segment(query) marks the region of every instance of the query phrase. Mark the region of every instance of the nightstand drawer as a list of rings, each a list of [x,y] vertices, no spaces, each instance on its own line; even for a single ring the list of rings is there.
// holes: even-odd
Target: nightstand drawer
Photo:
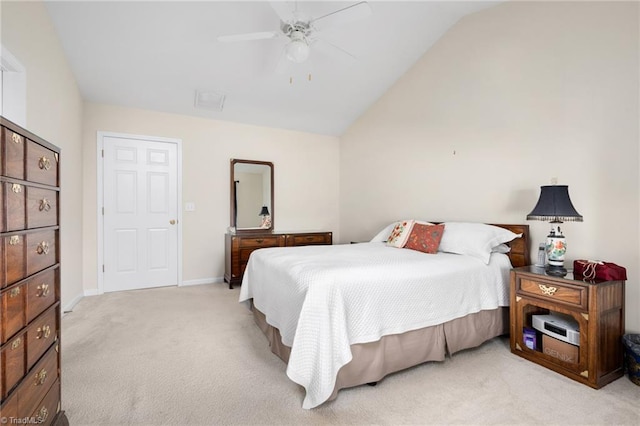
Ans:
[[[520,279],[518,292],[528,295],[556,302],[561,302],[583,308],[587,309],[587,288],[556,283],[544,282],[523,278]]]
[[[239,245],[240,248],[254,248],[271,247],[275,247],[280,246],[280,236],[259,236],[261,237],[250,238],[244,237],[240,238]]]

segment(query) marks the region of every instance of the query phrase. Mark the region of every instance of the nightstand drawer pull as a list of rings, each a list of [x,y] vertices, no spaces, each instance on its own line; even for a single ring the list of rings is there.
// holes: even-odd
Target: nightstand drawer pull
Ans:
[[[16,183],[12,184],[12,192],[18,194],[22,192],[22,186],[19,184],[14,184]]]
[[[12,141],[17,144],[20,144],[22,142],[22,138],[18,134],[14,133],[12,135]]]
[[[256,243],[260,244],[264,242],[264,239],[256,239],[256,241],[255,239]]]
[[[549,296],[553,296],[558,289],[556,287],[543,285],[544,284],[539,284],[538,286],[542,293]]]

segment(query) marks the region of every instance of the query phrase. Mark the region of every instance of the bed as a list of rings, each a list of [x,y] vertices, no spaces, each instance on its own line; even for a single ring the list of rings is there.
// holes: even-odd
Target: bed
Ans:
[[[479,258],[472,253],[439,252],[430,255],[414,250],[396,248],[374,238],[370,243],[259,249],[252,253],[245,271],[239,299],[251,307],[256,322],[268,339],[272,351],[287,364],[287,376],[306,390],[302,408],[310,409],[335,398],[340,389],[377,382],[387,375],[429,361],[443,361],[446,355],[477,346],[490,339],[508,332],[509,272],[511,268],[528,264],[528,226],[472,224],[502,230],[518,237],[497,243],[492,240],[490,249]],[[443,243],[448,233],[454,235],[454,223],[446,222]]]

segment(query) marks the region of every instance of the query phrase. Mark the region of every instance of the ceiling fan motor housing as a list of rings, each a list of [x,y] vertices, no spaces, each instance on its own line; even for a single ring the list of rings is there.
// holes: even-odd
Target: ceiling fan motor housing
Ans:
[[[290,40],[289,44],[286,47],[286,55],[289,60],[298,63],[304,62],[308,57],[310,52],[309,43],[307,37],[310,28],[308,24],[300,22],[298,22],[292,25],[283,22],[281,29]]]

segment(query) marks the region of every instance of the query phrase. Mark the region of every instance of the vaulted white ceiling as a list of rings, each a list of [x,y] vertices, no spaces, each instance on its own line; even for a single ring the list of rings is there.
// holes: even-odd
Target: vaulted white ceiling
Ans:
[[[83,96],[88,101],[331,135],[340,135],[399,78],[453,25],[466,15],[499,3],[479,1],[376,1],[368,2],[373,13],[366,18],[324,30],[317,35],[323,39],[312,45],[310,58],[302,64],[295,64],[282,57],[286,39],[278,38],[230,43],[218,42],[217,37],[222,35],[279,30],[280,20],[269,2],[221,1],[170,2],[162,1],[47,1],[47,7]],[[356,2],[300,2],[296,6],[306,17],[318,17]],[[195,108],[196,90],[211,91],[225,96],[223,111]],[[276,6],[295,8],[296,2]],[[355,58],[343,52],[331,44],[351,53]]]

